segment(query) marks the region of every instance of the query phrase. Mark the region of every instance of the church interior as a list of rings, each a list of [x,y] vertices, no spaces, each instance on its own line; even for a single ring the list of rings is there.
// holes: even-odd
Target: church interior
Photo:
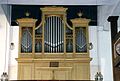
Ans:
[[[0,59],[0,81],[7,81],[9,80],[14,81],[21,80],[26,80],[46,81],[53,80],[58,81],[56,80],[79,81],[120,81],[120,17],[119,19],[120,13],[120,0],[113,1],[113,0],[72,0],[28,0],[30,1],[24,0],[0,0]]]

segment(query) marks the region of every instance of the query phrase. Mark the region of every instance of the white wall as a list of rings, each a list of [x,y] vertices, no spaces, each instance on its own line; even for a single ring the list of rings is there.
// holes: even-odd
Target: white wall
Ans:
[[[112,64],[112,60],[111,45],[111,33],[109,29],[109,31],[105,31],[103,27],[104,26],[90,26],[89,28],[89,32],[90,42],[92,42],[94,47],[92,48],[94,49],[90,50],[90,57],[94,59],[91,61],[91,79],[94,80],[96,72],[101,72],[103,75],[104,81],[113,81],[113,73],[112,69],[113,71]],[[109,23],[106,25],[109,26]]]
[[[98,71],[98,63],[99,65],[98,61],[99,63],[98,58],[98,47],[97,42],[98,44],[97,40],[98,36],[97,38],[98,35],[97,30],[97,26],[89,26],[89,43],[90,41],[93,45],[93,49],[91,50],[90,51],[90,56],[92,59],[92,61],[90,63],[90,69],[91,75],[91,79],[94,80],[95,76],[94,78],[95,75]]]
[[[104,77],[104,81],[113,81],[113,73],[112,68],[113,70],[112,64],[112,60],[110,59],[112,59],[111,40],[110,34],[111,36],[110,24],[107,20],[109,16],[120,16],[120,10],[119,12],[120,6],[120,0],[116,0],[115,2],[116,3],[112,5],[108,5],[100,6],[98,8],[98,23],[99,27],[98,34],[98,42],[99,50],[98,50],[100,61],[99,59],[100,65],[101,69],[100,67],[102,74],[103,72]],[[120,17],[118,20],[118,28],[119,30],[117,31],[120,31]]]
[[[90,26],[89,28],[90,42],[92,42],[94,47],[92,48],[94,49],[90,50],[90,55],[92,59],[93,57],[93,60],[91,62],[91,79],[94,80],[94,77],[97,71],[98,72],[100,71],[103,75],[104,81],[113,81],[113,73],[112,69],[113,71],[112,64],[112,60],[111,45],[111,33],[109,29],[109,31],[105,31],[103,27],[101,26]],[[109,23],[106,25],[109,26]]]
[[[94,47],[92,48],[94,49],[90,50],[90,55],[92,59],[93,57],[93,60],[91,62],[91,79],[94,80],[94,77],[97,71],[98,72],[100,71],[103,75],[103,81],[113,81],[113,75],[112,60],[111,45],[111,33],[109,29],[109,31],[105,31],[103,27],[104,26],[90,26],[89,28],[89,32],[90,42],[92,42]],[[109,26],[109,23],[106,25]]]
[[[8,67],[9,53],[9,36],[10,32],[9,34],[10,26],[7,19],[3,9],[3,7],[4,6],[0,5],[0,54],[1,52],[0,57],[0,76],[4,71],[7,72],[8,72]],[[8,8],[6,7],[9,7],[5,5],[4,7]],[[7,9],[6,10],[7,12]]]
[[[0,69],[0,76],[4,70],[4,68],[5,60],[4,62],[5,56],[5,41],[6,37],[5,39],[6,33],[6,21],[5,23],[6,19],[6,18],[2,9],[1,4],[0,7],[0,54],[1,52],[0,56],[1,54],[0,59],[0,66],[1,64]]]
[[[9,65],[9,76],[10,80],[17,80],[17,73],[18,69],[17,71],[18,67],[17,62],[15,59],[16,58],[18,58],[18,46],[19,32],[19,27],[17,26],[11,26],[11,30],[12,34],[11,32],[11,38],[12,38],[11,42],[14,43],[14,49],[12,50],[10,50],[10,54],[8,55],[10,55],[9,59],[10,57],[9,62],[10,60]]]
[[[11,27],[8,22],[8,21],[4,12],[5,10],[7,13],[7,9],[5,9],[8,7],[5,5],[0,5],[0,54],[1,52],[0,57],[0,74],[1,76],[4,71],[8,73],[9,74],[9,78],[11,79],[15,79],[16,81],[17,77],[17,61],[14,59],[17,58],[18,52],[18,33],[19,29],[17,25],[17,27]],[[15,48],[12,50],[10,50],[10,44],[12,41],[15,45]],[[5,62],[5,53],[6,55],[6,63]],[[6,65],[6,69],[5,67],[5,63]],[[7,7],[5,8],[2,7]]]
[[[98,50],[99,58],[100,70],[103,75],[104,81],[113,81],[113,73],[112,60],[111,45],[111,32],[109,31],[105,31],[102,29],[101,28],[103,27],[100,27],[100,29],[98,29],[98,43],[99,49]]]
[[[100,6],[98,6],[98,24],[99,26],[103,26],[103,28],[106,32],[106,30],[110,30],[110,27],[108,25],[108,21],[107,20],[109,16],[119,16],[120,14],[120,0],[116,0],[111,2],[115,3],[113,4],[106,5]]]

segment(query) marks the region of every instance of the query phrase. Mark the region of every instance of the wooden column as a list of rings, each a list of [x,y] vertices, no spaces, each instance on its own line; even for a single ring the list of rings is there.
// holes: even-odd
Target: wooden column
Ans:
[[[107,20],[108,20],[109,23],[110,21],[111,29],[111,37],[112,51],[112,56],[113,70],[113,77],[114,81],[116,81],[115,77],[115,73],[114,60],[114,46],[113,42],[117,33],[117,21],[119,16],[109,16]]]
[[[111,37],[113,41],[114,38],[117,33],[117,21],[119,16],[109,16],[108,18],[108,22],[110,22],[111,28]]]

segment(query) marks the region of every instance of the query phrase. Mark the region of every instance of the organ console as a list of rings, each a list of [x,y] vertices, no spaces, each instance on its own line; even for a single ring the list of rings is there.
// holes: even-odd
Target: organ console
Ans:
[[[19,49],[18,58],[15,59],[18,61],[18,79],[21,80],[51,80],[53,79],[53,75],[55,80],[89,80],[90,78],[90,59],[88,45],[89,41],[88,32],[88,28],[90,20],[91,19],[81,18],[82,17],[78,18],[72,19],[71,18],[72,26],[67,23],[67,12],[66,14],[67,8],[61,7],[44,7],[39,9],[42,11],[42,16],[41,14],[42,19],[40,23],[36,28],[36,25],[35,24],[37,20],[32,18],[26,18],[18,19],[17,21],[19,24]],[[58,66],[59,67],[54,67],[54,66]]]

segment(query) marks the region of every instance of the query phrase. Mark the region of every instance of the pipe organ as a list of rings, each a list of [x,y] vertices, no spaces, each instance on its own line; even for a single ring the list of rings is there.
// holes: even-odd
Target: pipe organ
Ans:
[[[40,9],[42,12],[42,16],[41,14],[42,19],[40,23],[36,28],[35,24],[37,20],[32,18],[22,18],[17,20],[17,21],[19,25],[19,49],[18,58],[15,59],[18,61],[18,79],[21,80],[89,80],[90,78],[90,59],[91,59],[89,55],[88,44],[89,39],[88,34],[88,27],[90,20],[85,18],[79,18],[71,19],[72,25],[71,27],[67,22],[67,8],[61,7],[45,7]]]

